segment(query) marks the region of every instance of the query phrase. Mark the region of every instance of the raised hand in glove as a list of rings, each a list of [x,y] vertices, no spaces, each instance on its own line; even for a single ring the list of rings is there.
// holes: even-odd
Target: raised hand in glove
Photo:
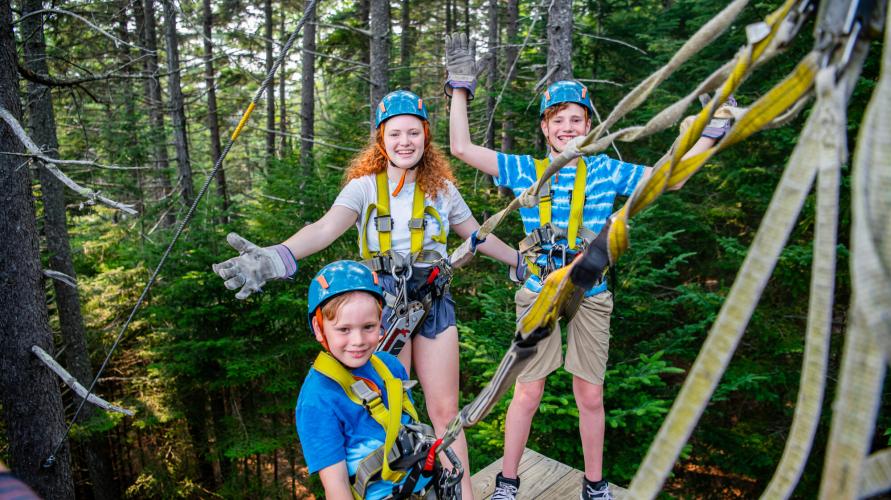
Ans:
[[[465,34],[456,33],[450,36],[446,35],[445,39],[446,59],[446,64],[448,75],[444,87],[445,94],[450,97],[454,88],[463,88],[468,90],[469,100],[473,100],[476,84],[477,67],[474,58],[474,51]]]
[[[225,280],[224,284],[228,290],[242,289],[236,294],[236,299],[245,299],[253,293],[261,291],[261,287],[270,279],[286,279],[297,272],[297,262],[288,248],[281,244],[269,247],[259,247],[234,232],[227,235],[227,242],[241,255],[212,266],[213,271]]]

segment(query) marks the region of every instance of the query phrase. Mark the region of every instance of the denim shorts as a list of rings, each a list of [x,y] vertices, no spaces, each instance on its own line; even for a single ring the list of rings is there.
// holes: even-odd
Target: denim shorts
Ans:
[[[431,308],[417,333],[426,338],[433,339],[450,326],[456,326],[455,303],[449,291],[447,291],[443,296],[433,300]],[[380,273],[380,283],[385,292],[390,294],[397,295],[397,280],[391,274]],[[385,305],[383,309],[382,318],[382,326],[385,331],[389,326],[387,321],[393,310]],[[412,291],[410,286],[409,295],[409,300],[417,300],[418,298],[412,296]]]

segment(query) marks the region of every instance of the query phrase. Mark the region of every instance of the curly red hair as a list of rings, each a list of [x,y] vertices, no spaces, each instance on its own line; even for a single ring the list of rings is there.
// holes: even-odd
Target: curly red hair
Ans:
[[[416,182],[428,197],[436,197],[446,190],[448,180],[457,186],[456,180],[446,157],[440,149],[432,143],[428,122],[422,120],[425,137],[425,147],[424,152],[417,166],[417,173]],[[385,146],[383,140],[386,122],[376,130],[375,135],[363,149],[352,159],[344,177],[345,182],[368,175],[372,175],[386,170],[389,161],[385,153]]]

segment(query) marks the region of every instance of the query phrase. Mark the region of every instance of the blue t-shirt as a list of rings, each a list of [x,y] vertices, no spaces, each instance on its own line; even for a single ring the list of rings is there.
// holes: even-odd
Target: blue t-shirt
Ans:
[[[613,159],[606,155],[601,155],[584,157],[586,168],[586,183],[582,225],[595,233],[599,232],[613,211],[616,195],[630,196],[643,177],[646,167]],[[515,196],[519,196],[535,183],[537,176],[533,156],[497,153],[498,168],[499,174],[495,181],[497,185],[508,187],[514,192]],[[575,180],[576,166],[566,166],[551,178],[551,222],[556,226],[564,229],[568,228],[571,195]],[[526,234],[541,226],[538,207],[521,208],[519,210]],[[542,286],[541,279],[535,275],[531,275],[524,285],[533,292],[539,292]],[[591,296],[606,290],[606,281],[587,291],[586,296]]]
[[[346,462],[348,473],[352,477],[362,459],[384,444],[385,430],[372,418],[364,407],[352,402],[338,383],[311,367],[302,385],[295,410],[297,429],[309,473],[313,473],[342,461]],[[370,484],[366,492],[366,499],[379,499],[391,494],[394,483],[382,480]],[[393,376],[403,380],[408,378],[404,368],[397,358],[387,353],[380,352],[373,354],[386,363]],[[379,377],[370,362],[350,372],[353,374],[371,380],[380,388],[386,387],[383,380]],[[420,491],[429,480],[421,476],[414,491]],[[410,417],[403,412],[402,423],[410,423]],[[385,407],[389,407],[385,390],[382,396]]]

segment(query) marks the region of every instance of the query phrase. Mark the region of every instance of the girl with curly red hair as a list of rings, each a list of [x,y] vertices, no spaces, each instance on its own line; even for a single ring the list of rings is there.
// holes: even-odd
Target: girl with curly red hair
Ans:
[[[365,264],[378,273],[384,290],[395,298],[407,291],[409,301],[426,299],[425,316],[398,356],[409,372],[412,365],[424,391],[428,413],[437,435],[442,435],[448,423],[458,412],[459,377],[458,334],[456,326],[454,301],[446,288],[435,286],[448,280],[436,279],[439,269],[448,273],[446,237],[451,230],[464,239],[471,238],[480,226],[457,189],[455,179],[445,155],[432,143],[425,104],[417,95],[407,91],[395,91],[384,97],[376,110],[376,132],[374,138],[352,161],[345,175],[345,185],[329,210],[321,219],[303,228],[280,245],[261,248],[233,233],[227,239],[242,255],[213,266],[229,289],[241,288],[236,297],[245,298],[259,289],[268,279],[287,278],[296,273],[298,260],[324,249],[353,225],[358,228],[360,251]],[[517,266],[517,252],[493,236],[483,242],[473,241],[480,251],[510,266]],[[452,448],[469,471],[466,441],[462,435]],[[388,305],[383,311],[382,322],[385,330],[396,316]],[[473,494],[467,473],[462,482],[464,495]]]

